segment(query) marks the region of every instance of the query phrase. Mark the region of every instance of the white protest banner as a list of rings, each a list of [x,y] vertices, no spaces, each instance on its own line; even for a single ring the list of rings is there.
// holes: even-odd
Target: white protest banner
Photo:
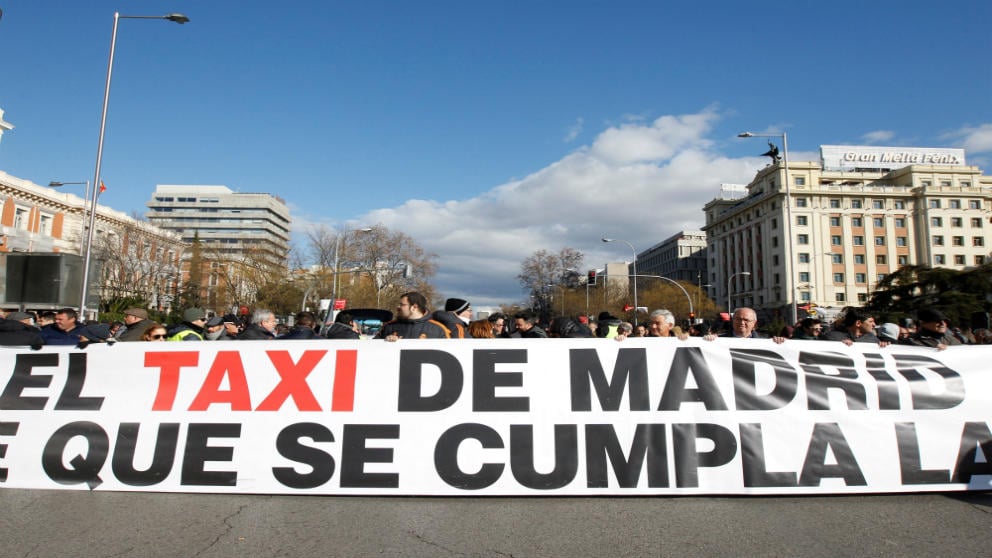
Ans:
[[[626,339],[556,340],[338,341],[273,341],[146,343],[0,350],[0,487],[138,491],[294,494],[413,495],[529,495],[810,494],[926,491],[989,490],[992,479],[992,375],[987,371],[992,349],[978,347],[925,348],[811,341],[727,340]]]

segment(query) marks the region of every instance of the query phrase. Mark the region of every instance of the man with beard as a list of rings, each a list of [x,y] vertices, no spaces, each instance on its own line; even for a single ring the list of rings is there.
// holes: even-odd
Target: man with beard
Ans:
[[[444,339],[449,338],[448,330],[440,323],[431,319],[426,299],[420,292],[409,292],[402,295],[396,309],[396,319],[386,323],[380,331],[377,337],[389,341],[396,341],[400,339]]]

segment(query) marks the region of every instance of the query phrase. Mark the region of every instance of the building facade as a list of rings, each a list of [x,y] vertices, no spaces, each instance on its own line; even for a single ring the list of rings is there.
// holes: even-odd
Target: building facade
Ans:
[[[822,146],[819,162],[776,162],[759,171],[741,196],[736,193],[716,198],[704,206],[708,249],[708,280],[711,296],[730,307],[751,306],[764,311],[763,321],[777,316],[787,320],[806,315],[796,307],[811,303],[827,309],[864,304],[879,281],[905,264],[963,269],[989,261],[992,208],[992,177],[983,175],[979,167],[966,165],[963,149],[893,148],[866,146]]]
[[[637,255],[637,269],[639,275],[656,275],[679,281],[689,282],[700,285],[707,280],[706,268],[707,256],[707,246],[706,233],[700,230],[693,231],[682,231],[642,252]]]
[[[198,244],[184,260],[183,272],[186,279],[197,285],[194,295],[203,306],[219,311],[253,301],[260,285],[274,272],[286,275],[291,219],[286,203],[279,197],[265,193],[238,193],[225,186],[209,185],[158,185],[148,205],[147,219],[159,227],[178,233],[184,241]]]
[[[91,255],[100,273],[89,278],[90,292],[96,292],[102,301],[117,298],[137,298],[143,300],[152,308],[169,311],[179,287],[179,262],[185,246],[178,235],[97,203],[94,235]],[[89,223],[89,203],[82,197],[21,179],[0,171],[0,252],[61,253],[84,255]]]

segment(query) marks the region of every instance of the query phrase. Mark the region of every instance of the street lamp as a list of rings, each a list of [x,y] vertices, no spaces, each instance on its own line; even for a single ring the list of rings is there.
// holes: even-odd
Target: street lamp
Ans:
[[[334,264],[333,289],[332,311],[334,302],[338,297],[338,286],[339,264],[339,252],[342,235],[338,234],[335,239]],[[355,229],[350,232],[370,232],[374,229],[367,227],[363,228]]]
[[[732,312],[731,303],[731,285],[734,277],[739,276],[750,276],[752,272],[745,271],[732,274],[728,279],[727,290],[727,308],[728,312]]]
[[[786,275],[789,287],[787,296],[789,307],[790,324],[794,324],[797,320],[796,295],[796,282],[793,273],[794,263],[793,240],[792,228],[794,223],[792,217],[791,179],[789,173],[789,167],[787,133],[775,134],[757,134],[750,132],[743,132],[738,134],[739,138],[763,137],[768,138],[781,138],[783,146],[783,160],[784,164],[786,201],[785,205],[788,224],[784,229],[787,233],[786,244]]]
[[[188,17],[180,13],[172,13],[161,16],[122,16],[119,12],[115,12],[109,56],[104,95],[94,176],[92,184],[91,201],[92,209],[90,213],[89,229],[87,234],[85,263],[83,273],[83,297],[80,309],[80,316],[84,314],[85,310],[86,292],[88,288],[89,261],[94,233],[96,208],[96,199],[100,185],[102,158],[112,72],[115,52],[118,26],[120,19],[161,19],[171,21],[180,24],[184,24],[190,21]]]
[[[633,288],[634,308],[633,317],[636,324],[637,320],[638,304],[637,285],[637,268],[636,264],[637,254],[636,250],[630,242],[625,240],[609,238],[604,238],[600,239],[605,243],[620,242],[627,244],[632,251],[634,259],[633,260],[633,273],[634,281]]]
[[[633,275],[634,278],[641,277],[652,278],[664,280],[669,282],[673,284],[680,289],[687,298],[689,310],[689,314],[694,314],[694,309],[692,299],[686,290],[681,284],[674,280],[663,276],[657,275]]]
[[[89,180],[74,182],[51,181],[48,186],[54,188],[61,187],[67,185],[85,185],[84,216],[80,231],[80,249],[83,253],[84,261],[84,270],[81,294],[80,311],[80,315],[82,316],[86,303],[88,270],[90,264],[91,254],[90,244],[88,240],[84,241],[84,237],[89,238],[87,234],[87,220],[91,221],[90,216],[94,214],[96,209],[95,199],[90,201],[90,184]]]

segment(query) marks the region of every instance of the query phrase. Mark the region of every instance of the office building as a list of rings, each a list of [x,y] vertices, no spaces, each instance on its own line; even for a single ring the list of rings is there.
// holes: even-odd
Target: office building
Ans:
[[[783,163],[780,159],[760,170],[743,192],[724,189],[720,196],[705,205],[710,295],[722,304],[756,307],[764,321],[780,317],[786,320],[806,315],[795,308],[811,302],[825,309],[864,304],[879,281],[906,264],[963,269],[988,262],[992,206],[992,177],[983,175],[979,167],[966,165],[964,150],[959,149],[821,145],[821,161]]]
[[[651,275],[662,276],[673,280],[688,282],[699,285],[706,281],[706,233],[700,230],[682,231],[643,251],[637,255],[637,269],[639,275]]]
[[[202,305],[220,311],[253,301],[259,285],[269,281],[272,273],[286,274],[291,222],[289,209],[281,198],[267,193],[238,193],[225,186],[211,185],[158,185],[148,205],[147,219],[159,227],[176,232],[187,242],[198,241],[198,245],[184,260],[184,274],[200,284]],[[195,271],[190,269],[190,263],[194,258],[199,259],[201,268]]]

